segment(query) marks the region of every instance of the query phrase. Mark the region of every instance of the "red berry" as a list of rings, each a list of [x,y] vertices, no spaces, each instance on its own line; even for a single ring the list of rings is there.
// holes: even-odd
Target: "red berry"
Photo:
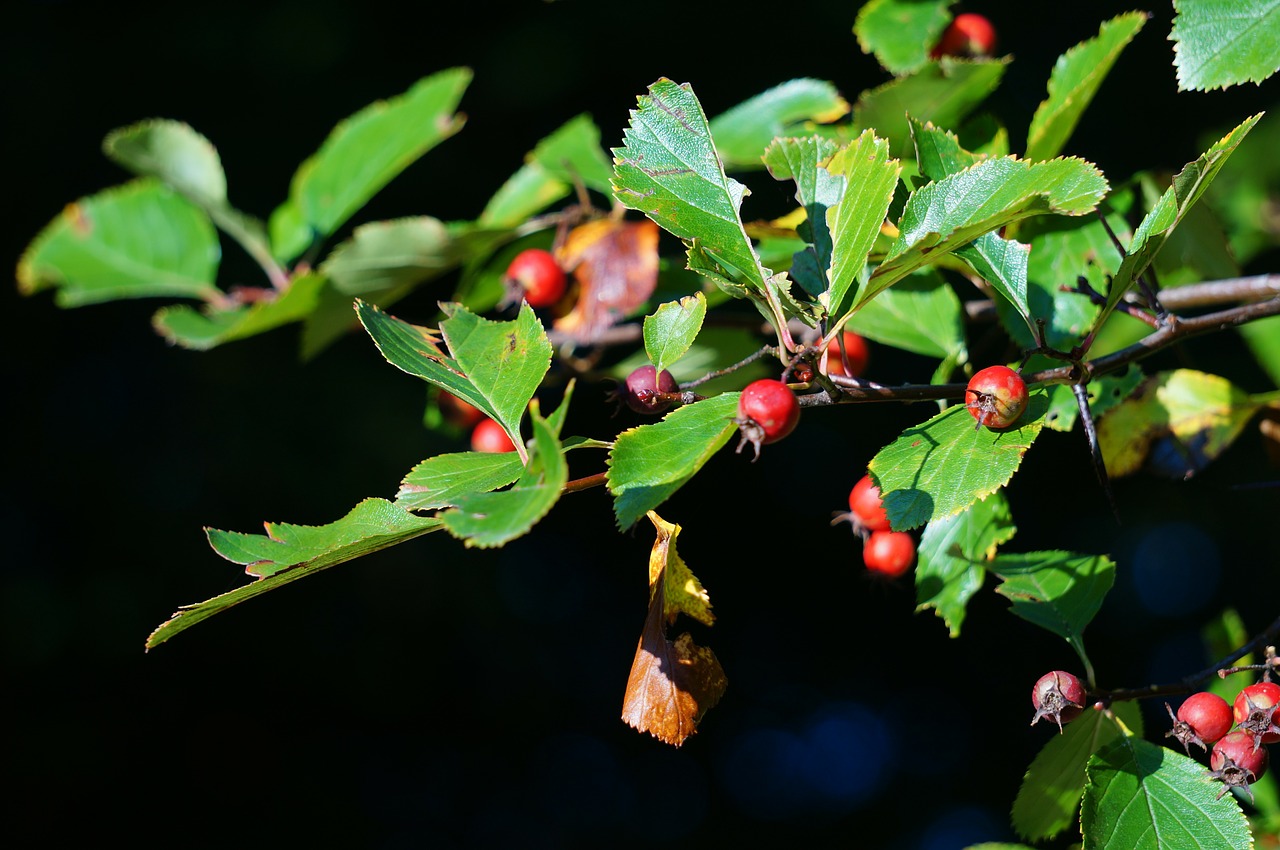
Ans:
[[[1277,706],[1280,702],[1280,686],[1270,682],[1259,682],[1242,689],[1235,698],[1233,708],[1234,721],[1239,724],[1241,730],[1251,735],[1256,745],[1275,743],[1280,740],[1280,717],[1277,713]]]
[[[1184,701],[1175,716],[1167,703],[1166,708],[1174,722],[1173,727],[1166,735],[1177,739],[1189,753],[1189,744],[1197,744],[1204,750],[1208,750],[1208,745],[1220,739],[1230,731],[1233,721],[1231,708],[1224,699],[1210,692],[1198,692],[1190,696]]]
[[[531,248],[520,252],[511,262],[506,271],[507,280],[519,286],[523,292],[523,296],[530,306],[537,308],[550,307],[560,300],[566,291],[567,283],[566,275],[551,253],[543,249]]]
[[[1221,780],[1226,785],[1218,795],[1219,800],[1232,786],[1242,787],[1252,799],[1248,786],[1260,779],[1265,773],[1268,762],[1268,752],[1265,748],[1255,747],[1253,737],[1246,731],[1238,730],[1228,734],[1214,744],[1210,757],[1211,777]]]
[[[1054,670],[1039,678],[1032,689],[1032,702],[1036,712],[1031,722],[1032,726],[1045,716],[1053,719],[1059,726],[1061,732],[1063,724],[1075,719],[1082,712],[1086,699],[1085,688],[1076,676],[1066,671]]]
[[[441,414],[446,421],[460,429],[469,429],[473,427],[485,418],[485,414],[473,405],[447,391],[441,390],[437,397],[436,404]]]
[[[827,348],[826,374],[830,376],[841,375],[857,378],[865,371],[869,357],[868,345],[864,338],[854,332],[846,331]],[[846,358],[849,369],[845,368]]]
[[[473,451],[494,453],[515,451],[516,447],[502,426],[493,419],[485,418],[474,427],[471,434],[471,446]]]
[[[849,495],[849,504],[851,517],[856,524],[870,531],[886,531],[890,529],[890,523],[884,508],[879,489],[869,475],[864,475],[854,486]]]
[[[754,446],[757,459],[761,445],[776,442],[791,433],[798,423],[800,416],[800,407],[795,395],[785,383],[774,379],[759,379],[744,387],[739,400],[737,421],[742,435],[736,451],[740,451],[748,441]]]
[[[995,28],[985,16],[974,13],[964,13],[956,16],[944,31],[931,53],[933,59],[943,55],[973,57],[978,56],[989,56],[994,52],[996,41]]]
[[[909,570],[915,560],[916,549],[914,539],[909,533],[889,531],[873,531],[862,547],[865,566],[873,572],[889,577],[897,577]]]
[[[621,395],[628,407],[640,414],[658,414],[670,407],[673,402],[672,398],[662,398],[658,394],[671,394],[679,392],[679,386],[672,374],[665,369],[659,374],[654,365],[646,365],[637,368],[628,375]]]
[[[980,370],[968,382],[965,396],[966,406],[979,424],[996,429],[1007,428],[1014,424],[1027,407],[1028,394],[1025,382],[1017,372],[1005,366],[997,365]]]

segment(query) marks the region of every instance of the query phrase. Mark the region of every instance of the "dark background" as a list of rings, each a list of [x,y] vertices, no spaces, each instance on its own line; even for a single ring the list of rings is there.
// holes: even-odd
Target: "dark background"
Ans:
[[[420,459],[460,445],[422,430],[423,385],[384,363],[368,339],[351,335],[309,363],[298,362],[296,327],[201,354],[167,347],[148,325],[157,302],[116,303],[61,312],[47,293],[24,300],[8,287],[0,352],[12,426],[0,495],[2,652],[10,731],[3,761],[11,789],[5,831],[23,845],[181,842],[187,846],[528,847],[719,844],[953,848],[983,840],[1014,840],[1006,817],[1025,767],[1051,731],[1028,727],[1030,684],[1045,670],[1079,665],[1063,641],[1011,616],[989,585],[974,601],[959,641],[930,613],[914,614],[911,588],[868,581],[852,535],[828,522],[873,453],[930,411],[902,405],[811,412],[796,437],[770,447],[757,465],[724,451],[661,511],[685,527],[679,549],[709,590],[720,621],[695,635],[721,658],[731,685],[698,734],[678,751],[632,731],[617,718],[644,611],[649,529],[618,535],[603,490],[567,497],[534,533],[498,551],[469,551],[441,533],[396,547],[244,604],[144,655],[144,638],[176,608],[239,586],[243,574],[208,550],[202,526],[254,532],[264,520],[319,524],[337,519],[365,495],[391,497],[401,476]],[[358,215],[360,221],[427,213],[446,220],[472,218],[539,139],[579,112],[590,113],[614,147],[637,96],[660,75],[692,83],[709,116],[793,76],[829,78],[849,98],[884,79],[851,34],[857,3],[822,2],[755,11],[742,4],[463,3],[442,12],[375,2],[284,2],[141,5],[26,1],[9,10],[3,55],[9,204],[4,250],[11,262],[65,203],[127,179],[98,149],[106,131],[151,116],[184,119],[219,146],[234,204],[264,218],[286,194],[292,172],[340,118],[441,68],[468,64],[477,74],[463,101],[467,128],[412,167]],[[1276,489],[1239,490],[1237,484],[1277,479],[1252,428],[1214,467],[1184,485],[1138,477],[1115,485],[1124,525],[1109,520],[1079,434],[1045,433],[1009,489],[1019,533],[1009,548],[1111,552],[1119,563],[1118,585],[1088,637],[1104,686],[1174,680],[1205,662],[1196,629],[1228,604],[1255,630],[1276,618]],[[1166,2],[1118,63],[1069,147],[1118,182],[1140,167],[1177,167],[1199,154],[1205,131],[1221,132],[1276,101],[1276,82],[1215,93],[1176,93]],[[992,18],[1015,62],[990,105],[1009,122],[1016,151],[1056,56],[1129,5],[969,3]],[[1189,343],[1150,364],[1224,370],[1251,392],[1270,388],[1233,336]],[[598,392],[581,392],[573,430],[603,436],[616,429]],[[922,379],[925,364],[874,348],[881,380]],[[222,284],[261,282],[236,245],[225,243]],[[790,194],[755,177],[748,218]],[[1248,271],[1275,270],[1275,251]]]

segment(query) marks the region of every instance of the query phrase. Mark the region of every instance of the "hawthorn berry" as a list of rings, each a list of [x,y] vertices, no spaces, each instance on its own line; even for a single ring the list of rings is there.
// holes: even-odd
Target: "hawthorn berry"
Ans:
[[[996,31],[989,19],[978,13],[963,13],[956,16],[946,28],[931,52],[931,57],[936,59],[943,55],[967,57],[989,56],[994,52],[996,43]]]
[[[975,373],[968,383],[965,396],[966,406],[978,423],[976,427],[985,426],[995,429],[1007,428],[1015,423],[1027,407],[1028,395],[1026,384],[1020,375],[1009,367],[998,365],[985,368]]]
[[[485,418],[475,425],[471,433],[470,442],[473,451],[495,453],[515,451],[516,447],[506,432],[498,422],[490,418]]]
[[[785,383],[775,379],[759,379],[749,384],[742,390],[739,400],[737,422],[741,432],[741,438],[736,451],[740,452],[745,444],[751,443],[755,450],[755,459],[759,458],[760,445],[779,441],[791,433],[799,422],[800,408],[794,393]]]
[[[868,473],[859,479],[850,492],[849,497],[849,518],[854,522],[855,528],[860,527],[872,532],[890,530],[890,524],[881,498],[880,491]]]
[[[509,285],[518,286],[529,305],[535,308],[543,308],[552,306],[560,300],[567,288],[567,279],[564,271],[550,252],[539,248],[531,248],[522,251],[513,258],[506,271],[505,277]]]
[[[485,418],[485,414],[478,408],[448,391],[441,390],[438,395],[436,401],[437,406],[443,418],[452,425],[460,429],[466,430],[472,428]]]
[[[867,569],[887,577],[895,578],[907,572],[915,561],[916,550],[915,541],[908,532],[873,531],[863,545],[863,559]]]
[[[1058,725],[1061,733],[1063,724],[1069,722],[1079,716],[1086,700],[1086,691],[1078,677],[1066,671],[1056,670],[1045,674],[1037,680],[1032,691],[1032,702],[1036,710],[1030,725],[1034,725],[1041,719],[1047,717],[1053,719]]]
[[[857,378],[865,371],[869,357],[868,345],[863,337],[851,331],[844,331],[839,339],[835,341],[828,347],[825,373],[830,376],[842,375]]]
[[[1210,757],[1210,776],[1223,782],[1225,786],[1218,795],[1219,800],[1231,787],[1240,787],[1252,798],[1252,793],[1249,789],[1250,784],[1262,778],[1265,773],[1268,762],[1268,749],[1255,746],[1252,735],[1244,730],[1238,730],[1228,734],[1214,744]]]
[[[626,379],[620,395],[630,409],[640,414],[658,414],[670,407],[673,402],[672,398],[664,398],[661,394],[673,394],[679,392],[679,384],[668,370],[657,371],[654,365],[644,365],[633,370]]]
[[[1280,715],[1277,715],[1277,706],[1280,702],[1280,686],[1270,682],[1260,682],[1243,688],[1237,695],[1233,705],[1233,716],[1241,731],[1251,735],[1255,745],[1275,743],[1280,740]]]
[[[1189,746],[1193,743],[1207,751],[1209,745],[1226,735],[1233,725],[1232,710],[1225,700],[1214,693],[1203,691],[1191,695],[1184,701],[1175,715],[1168,703],[1165,703],[1166,709],[1173,721],[1173,728],[1165,736],[1174,737],[1182,744],[1189,755]]]

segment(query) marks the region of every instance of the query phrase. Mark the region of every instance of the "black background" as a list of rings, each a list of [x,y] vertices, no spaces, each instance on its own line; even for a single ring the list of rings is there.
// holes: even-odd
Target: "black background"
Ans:
[[[335,520],[366,495],[389,496],[414,462],[457,445],[421,429],[422,384],[384,363],[368,339],[354,334],[304,365],[293,327],[201,354],[168,347],[148,326],[157,302],[116,303],[61,312],[46,292],[24,300],[7,288],[2,356],[11,427],[0,501],[3,661],[10,730],[3,760],[11,789],[5,831],[27,846],[72,840],[198,846],[620,846],[643,843],[955,848],[981,840],[1014,840],[1006,816],[1025,767],[1051,730],[1028,727],[1030,684],[1045,670],[1079,664],[1063,641],[1011,616],[989,585],[974,601],[959,641],[930,613],[914,614],[911,589],[868,581],[853,536],[828,522],[875,451],[931,411],[898,405],[812,411],[795,437],[770,447],[756,465],[726,450],[661,510],[684,527],[680,552],[709,589],[720,621],[695,635],[718,653],[731,682],[724,701],[679,751],[633,732],[617,718],[644,611],[649,529],[618,535],[603,490],[567,497],[533,534],[498,551],[470,551],[441,534],[411,542],[242,605],[144,655],[144,637],[177,607],[232,589],[245,579],[206,547],[202,526],[253,532],[263,520],[318,524]],[[4,250],[11,262],[65,203],[127,179],[98,149],[106,131],[151,116],[184,119],[218,145],[236,206],[264,218],[286,193],[292,172],[339,119],[444,67],[468,64],[477,74],[462,103],[468,126],[408,170],[357,216],[360,221],[427,213],[446,220],[472,218],[539,139],[579,112],[590,113],[614,147],[637,96],[660,75],[692,84],[709,116],[797,75],[831,79],[848,98],[884,79],[851,35],[856,3],[820,2],[768,10],[737,4],[468,3],[437,10],[365,1],[134,5],[26,1],[7,12],[4,86],[9,203]],[[1137,478],[1116,483],[1124,525],[1109,520],[1079,434],[1045,433],[1009,489],[1019,533],[1010,548],[1112,552],[1121,576],[1088,639],[1106,687],[1172,680],[1203,664],[1195,629],[1227,603],[1256,630],[1275,618],[1275,492],[1233,486],[1275,479],[1252,428],[1214,467],[1184,485]],[[1175,168],[1199,154],[1205,132],[1221,132],[1276,101],[1276,82],[1213,93],[1175,93],[1167,4],[1148,5],[1154,17],[1120,61],[1068,147],[1118,181],[1141,167]],[[990,105],[1008,121],[1016,150],[1056,56],[1127,5],[993,3],[968,7],[989,13],[1015,62]],[[1151,363],[1223,370],[1252,392],[1269,386],[1234,338],[1195,341]],[[610,434],[600,392],[582,391],[572,431]],[[873,349],[882,380],[924,379],[929,365]],[[224,241],[222,284],[261,282],[237,246]],[[755,178],[744,216],[785,204],[790,190]],[[1172,589],[1162,606],[1147,604],[1158,587]],[[1274,270],[1274,251],[1249,271]]]

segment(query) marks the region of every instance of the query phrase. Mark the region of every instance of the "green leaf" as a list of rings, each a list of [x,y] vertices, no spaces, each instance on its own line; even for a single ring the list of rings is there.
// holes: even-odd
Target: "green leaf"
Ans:
[[[1091,666],[1083,645],[1083,631],[1097,613],[1115,578],[1115,564],[1106,557],[1057,551],[998,555],[989,567],[1002,580],[996,591],[1012,601],[1011,613],[1066,639],[1087,667]]]
[[[831,264],[832,239],[827,220],[827,211],[838,203],[844,190],[845,179],[828,171],[826,166],[839,148],[834,141],[815,136],[804,138],[776,138],[765,151],[763,161],[771,176],[777,180],[792,179],[796,185],[796,199],[805,212],[808,231],[805,235],[805,246],[792,254],[792,277],[814,298],[828,289],[827,270]],[[761,241],[760,251],[765,251],[765,240]]]
[[[473,493],[458,497],[456,507],[439,515],[450,533],[466,542],[467,547],[490,548],[500,546],[526,533],[549,512],[561,495],[568,478],[568,467],[559,443],[558,424],[554,426],[540,416],[535,400],[530,409],[533,437],[531,454],[523,472],[512,488],[495,492]],[[562,409],[569,400],[567,394]]]
[[[1129,12],[1108,20],[1101,25],[1097,36],[1074,46],[1058,58],[1048,83],[1048,96],[1036,109],[1028,130],[1026,159],[1039,161],[1053,158],[1062,150],[1086,109],[1122,51],[1144,25],[1149,15],[1143,12]]]
[[[642,212],[666,230],[683,239],[700,241],[702,250],[712,255],[716,261],[733,269],[748,284],[762,291],[769,272],[763,269],[738,214],[747,188],[724,174],[702,107],[690,88],[662,78],[649,87],[649,95],[638,98],[639,108],[631,111],[631,123],[624,131],[624,147],[614,149],[615,160],[614,190],[619,203]]]
[[[1093,754],[1123,734],[1121,728],[1106,712],[1089,710],[1083,713],[1064,727],[1061,734],[1054,734],[1035,757],[1027,771],[1013,805],[1011,816],[1014,829],[1022,839],[1039,842],[1057,836],[1072,824],[1083,794],[1088,760]],[[1136,702],[1113,703],[1112,710],[1133,734],[1142,735],[1142,715]]]
[[[402,480],[395,503],[405,510],[423,510],[455,506],[460,499],[472,494],[488,492],[509,485],[519,478],[525,468],[517,452],[486,453],[482,452],[463,452],[438,455],[418,463]]]
[[[1179,90],[1211,90],[1249,82],[1260,83],[1280,69],[1280,2],[1276,0],[1235,0],[1227,4],[1220,0],[1174,0],[1175,15],[1169,40],[1174,41],[1174,58]]]
[[[915,71],[929,61],[929,53],[952,18],[948,8],[954,0],[870,0],[859,10],[854,26],[854,33],[863,52],[873,54],[883,67],[895,75],[901,75]]]
[[[844,327],[875,341],[926,356],[952,360],[954,364],[967,361],[966,335],[963,308],[955,290],[933,269],[924,269],[900,281],[879,295],[851,317]]]
[[[211,299],[222,295],[214,284],[220,253],[217,235],[207,216],[185,198],[153,179],[144,179],[108,189],[69,205],[31,242],[18,263],[17,276],[20,291],[26,296],[47,288],[55,288],[58,306],[71,307],[119,299],[164,296]]]
[[[931,121],[940,127],[956,126],[998,86],[1009,60],[960,60],[944,56],[940,62],[927,64],[914,74],[891,81],[875,89],[864,92],[854,106],[854,130],[875,129],[877,136],[889,139],[891,156],[901,157],[910,153],[909,115],[921,121]]]
[[[1191,206],[1196,203],[1233,152],[1261,117],[1259,113],[1246,120],[1213,145],[1195,161],[1186,165],[1135,230],[1125,257],[1111,283],[1106,304],[1094,326],[1100,326],[1128,290],[1154,259]]]
[[[1106,180],[1094,166],[1079,159],[1058,159],[1043,163],[1026,163],[1010,156],[983,160],[967,169],[921,187],[909,197],[898,225],[900,234],[875,272],[863,301],[910,272],[1007,224],[1038,214],[1082,215],[1094,209],[1108,189]]]
[[[918,563],[915,571],[917,612],[932,608],[947,626],[951,637],[958,638],[968,600],[982,587],[986,571],[985,566],[995,555],[997,547],[1011,539],[1017,530],[1011,520],[1008,504],[1001,493],[995,493],[958,514],[930,522],[921,536],[918,547]]]
[[[806,120],[827,124],[849,113],[849,106],[832,84],[826,81],[809,78],[798,78],[778,85],[732,108],[711,120],[709,126],[721,159],[727,168],[762,168],[762,155],[773,139],[784,134],[790,125]]]
[[[428,151],[460,130],[464,119],[454,112],[473,75],[469,68],[451,68],[422,79],[401,95],[371,104],[336,125],[318,151],[301,165],[293,177],[286,211],[276,213],[299,226],[292,228],[276,228],[273,214],[272,241],[277,258],[285,261],[296,256],[297,238],[289,236],[302,228],[321,237],[330,235],[391,180]]]
[[[909,116],[909,127],[915,151],[917,171],[933,182],[963,170],[980,161],[990,158],[964,149],[956,135],[929,122]]]
[[[880,490],[893,530],[906,530],[959,513],[975,502],[997,491],[1009,481],[1042,428],[1047,405],[1043,393],[1034,393],[1018,427],[1000,432],[975,427],[975,419],[962,404],[951,407],[918,426],[910,428],[872,459],[868,468]]]
[[[104,139],[103,150],[108,157],[141,176],[154,176],[195,204],[205,209],[224,206],[227,202],[227,182],[217,151],[208,139],[183,122],[163,119],[152,119],[114,130]]]
[[[1251,636],[1238,612],[1229,608],[1222,611],[1218,617],[1207,622],[1201,627],[1200,632],[1206,651],[1196,663],[1211,664],[1249,643]],[[1222,677],[1213,675],[1201,687],[1218,695],[1231,704],[1242,688],[1254,683],[1256,676],[1254,671],[1244,670]],[[1235,665],[1244,666],[1257,663],[1254,653],[1249,653],[1236,659]]]
[[[195,605],[184,606],[149,636],[146,645],[149,650],[184,630],[243,601],[320,571],[439,529],[443,523],[434,517],[419,517],[384,500],[371,498],[363,501],[340,520],[318,527],[273,523],[266,523],[266,536],[206,529],[210,544],[225,559],[247,566],[246,573],[260,578],[253,583]]]
[[[646,353],[659,373],[677,361],[686,353],[697,337],[706,314],[707,304],[705,296],[700,292],[662,304],[652,315],[644,317],[643,334]]]
[[[1246,819],[1232,795],[1217,796],[1224,786],[1207,779],[1205,767],[1187,756],[1135,737],[1123,737],[1098,751],[1089,761],[1080,818],[1085,850],[1122,847],[1143,850],[1177,847],[1251,850],[1253,843]]]
[[[320,266],[319,271],[331,280],[336,290],[345,294],[369,297],[370,293],[390,291],[413,287],[452,269],[473,258],[487,256],[497,245],[510,238],[512,232],[504,229],[482,229],[468,222],[445,223],[428,215],[395,220],[374,222],[355,228],[351,238],[337,246]]]
[[[864,303],[870,299],[855,286],[883,224],[898,183],[901,167],[897,160],[889,158],[889,144],[868,129],[858,139],[836,153],[826,167],[830,173],[844,178],[844,190],[838,203],[827,210],[826,223],[833,241],[827,302],[833,325],[837,328],[857,303]]]
[[[610,455],[608,486],[615,499],[614,511],[619,528],[626,530],[650,510],[656,508],[689,480],[735,433],[739,392],[727,392],[675,409],[658,422],[626,430],[618,436]]]
[[[1138,367],[1132,366],[1124,371],[1106,374],[1093,378],[1085,387],[1091,413],[1096,421],[1134,392],[1145,377]],[[1079,406],[1074,393],[1069,385],[1056,385],[1048,388],[1050,399],[1050,408],[1046,418],[1046,425],[1055,431],[1071,432],[1079,416]],[[1051,362],[1047,358],[1042,361],[1046,366]]]
[[[153,317],[153,327],[169,342],[194,350],[207,350],[224,343],[247,338],[311,316],[326,281],[321,275],[310,274],[295,278],[287,289],[272,299],[228,310],[205,309],[198,310],[186,305],[173,305],[159,309]]]
[[[1280,316],[1274,316],[1265,319],[1254,321],[1240,327],[1239,332],[1261,367],[1275,385],[1280,386]]]

